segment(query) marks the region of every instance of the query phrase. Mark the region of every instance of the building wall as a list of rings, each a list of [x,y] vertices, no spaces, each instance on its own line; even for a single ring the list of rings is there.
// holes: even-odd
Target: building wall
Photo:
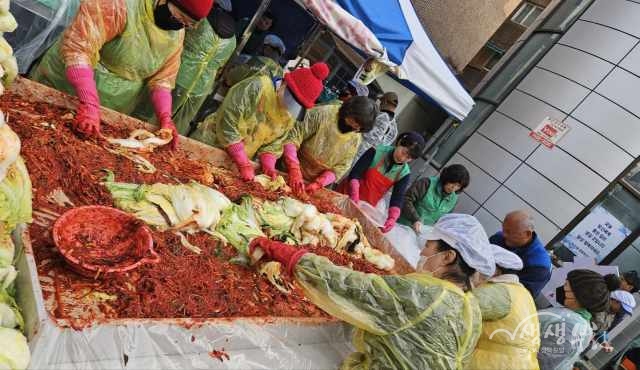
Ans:
[[[511,210],[523,208],[531,211],[536,220],[538,232],[544,241],[548,242],[571,221],[636,158],[640,156],[640,98],[640,3],[628,0],[597,0],[592,5],[497,109],[458,151],[449,163],[461,163],[468,167],[472,176],[471,186],[462,194],[457,210],[473,214],[481,221],[489,233],[499,228],[501,219]],[[567,122],[571,129],[553,150],[548,149],[529,138],[527,133],[541,123],[546,116]]]
[[[460,77],[461,81],[467,90],[472,91],[489,72],[485,67],[486,62],[495,54],[487,47],[483,46],[477,54],[472,59],[464,69]],[[521,25],[511,21],[513,14],[510,14],[505,21],[488,40],[492,43],[505,51],[512,47],[519,37],[525,32],[526,28]],[[529,2],[539,6],[545,9],[551,2],[551,0],[529,0]],[[515,13],[520,7],[519,5],[514,11]],[[522,4],[526,3],[523,0]]]
[[[428,31],[430,37],[444,57],[458,71],[462,71],[465,67],[511,13],[520,4],[521,0],[412,0],[415,10],[422,23]]]

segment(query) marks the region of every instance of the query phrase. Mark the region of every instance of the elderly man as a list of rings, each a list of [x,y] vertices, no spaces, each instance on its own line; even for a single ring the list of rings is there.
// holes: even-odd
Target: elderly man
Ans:
[[[543,244],[534,231],[534,223],[533,218],[525,211],[519,210],[507,214],[503,222],[502,231],[495,234],[489,239],[491,243],[502,247],[518,255],[523,260],[524,268],[518,273],[519,281],[529,290],[534,300],[551,277],[551,261],[549,256],[545,249]]]

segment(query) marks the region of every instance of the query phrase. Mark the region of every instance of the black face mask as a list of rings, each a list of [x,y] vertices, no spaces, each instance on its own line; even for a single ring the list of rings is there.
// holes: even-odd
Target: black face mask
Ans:
[[[167,31],[178,30],[184,28],[184,24],[178,21],[171,13],[167,3],[157,6],[154,10],[154,16],[155,24],[160,28]]]
[[[564,286],[561,286],[556,289],[556,301],[560,304],[564,306],[565,300],[565,293]]]
[[[348,125],[344,119],[340,118],[338,122],[338,127],[340,132],[344,134],[347,133],[354,131],[354,129],[350,126]]]

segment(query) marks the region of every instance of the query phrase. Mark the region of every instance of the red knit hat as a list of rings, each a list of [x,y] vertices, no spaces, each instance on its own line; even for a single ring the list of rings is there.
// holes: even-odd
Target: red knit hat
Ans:
[[[286,74],[285,74],[284,78],[290,91],[291,91],[299,103],[308,109],[312,108],[323,90],[323,82],[328,76],[330,72],[329,68],[326,63],[319,62],[321,63],[316,63],[309,68],[300,68]]]
[[[214,0],[170,0],[170,2],[174,4],[188,15],[195,20],[200,20],[206,17],[209,13],[214,4]]]

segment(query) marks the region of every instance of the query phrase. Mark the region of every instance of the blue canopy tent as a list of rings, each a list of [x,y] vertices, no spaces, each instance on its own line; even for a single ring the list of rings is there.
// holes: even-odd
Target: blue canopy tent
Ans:
[[[410,0],[395,0],[377,1],[355,0],[337,0],[338,4],[352,15],[364,23],[375,35],[386,50],[389,60],[399,66],[399,72],[397,76],[404,85],[420,96],[427,97],[439,105],[453,116],[461,120],[468,115],[474,104],[473,100],[455,77],[441,57],[426,33],[415,12]]]

